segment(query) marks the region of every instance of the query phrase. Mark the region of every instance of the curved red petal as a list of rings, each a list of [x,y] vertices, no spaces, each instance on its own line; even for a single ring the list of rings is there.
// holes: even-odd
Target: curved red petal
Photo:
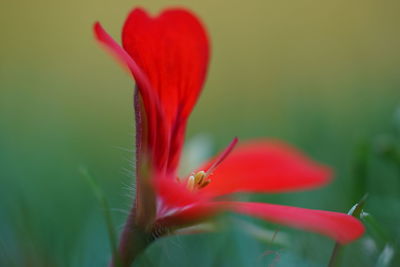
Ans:
[[[318,210],[314,210],[296,207],[259,203],[231,202],[226,202],[222,205],[227,205],[230,210],[243,214],[255,217],[275,223],[293,227],[321,234],[329,237],[343,244],[348,243],[357,239],[363,235],[364,231],[364,227],[360,221],[349,215],[342,213]]]
[[[264,203],[234,202],[208,202],[206,203],[200,203],[161,219],[158,221],[170,227],[179,227],[195,223],[213,216],[222,211],[231,211],[261,219],[274,223],[292,227],[313,232],[330,237],[340,243],[345,244],[355,240],[362,236],[364,232],[364,227],[360,221],[349,215],[342,213],[308,209],[288,206],[276,205]]]
[[[112,53],[112,55],[125,67],[126,65],[131,72],[135,73],[138,77],[138,82],[142,82],[142,86],[146,89],[150,86],[150,84],[147,78],[136,63],[122,47],[107,33],[99,22],[96,22],[93,27],[94,34],[96,38],[96,40]]]
[[[209,57],[209,44],[206,32],[198,19],[188,11],[183,9],[172,9],[166,10],[156,17],[150,17],[143,9],[135,9],[129,15],[123,28],[122,39],[123,47],[140,67],[148,78],[156,94],[165,113],[166,124],[170,132],[171,140],[171,147],[169,152],[168,169],[175,170],[182,147],[187,118],[197,100],[205,79]]]
[[[169,137],[170,133],[166,129],[164,113],[159,102],[159,99],[147,76],[136,62],[103,28],[97,21],[94,26],[94,31],[97,41],[110,51],[122,65],[127,67],[135,78],[146,112],[145,116],[142,116],[147,129],[145,129],[146,136],[143,136],[145,143],[143,148],[149,151],[141,151],[144,153],[151,152],[153,159],[159,167],[163,165],[163,162],[166,162],[168,158],[168,149],[166,149],[169,145]]]
[[[239,192],[266,192],[271,193],[309,189],[323,185],[330,181],[331,172],[329,168],[314,162],[298,151],[294,148],[284,143],[274,140],[259,140],[237,146],[231,153],[210,176],[211,182],[208,186],[201,190],[211,196],[217,196]],[[211,161],[201,169],[207,170],[213,161]]]

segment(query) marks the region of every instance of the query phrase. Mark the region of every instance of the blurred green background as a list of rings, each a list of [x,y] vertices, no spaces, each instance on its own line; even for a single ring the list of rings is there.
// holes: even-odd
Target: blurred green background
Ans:
[[[132,182],[134,126],[132,102],[133,80],[93,41],[92,24],[98,19],[118,41],[125,17],[132,7],[142,6],[154,12],[169,6],[189,7],[205,21],[212,40],[212,60],[206,86],[190,120],[187,139],[205,133],[213,144],[213,152],[219,150],[235,136],[244,139],[264,136],[284,139],[300,148],[317,160],[335,168],[336,179],[330,186],[316,191],[268,196],[242,196],[247,199],[345,212],[368,191],[369,196],[365,210],[375,217],[375,228],[369,229],[365,237],[344,249],[341,266],[394,266],[400,263],[396,249],[399,245],[400,191],[399,143],[393,113],[400,100],[400,55],[399,14],[400,2],[392,0],[378,1],[362,0],[313,1],[309,0],[289,1],[223,1],[219,0],[161,1],[23,1],[1,0],[0,8],[0,266],[105,266],[110,254],[107,233],[101,209],[92,190],[78,170],[82,165],[92,174],[109,200],[115,225],[119,230],[130,204],[129,191]],[[137,265],[146,266],[326,266],[334,243],[321,236],[253,221],[258,225],[273,231],[279,228],[278,236],[288,234],[290,243],[277,247],[245,233],[233,220],[251,221],[247,218],[228,215],[219,220],[222,225],[232,225],[220,233],[167,238],[158,241],[148,249]]]

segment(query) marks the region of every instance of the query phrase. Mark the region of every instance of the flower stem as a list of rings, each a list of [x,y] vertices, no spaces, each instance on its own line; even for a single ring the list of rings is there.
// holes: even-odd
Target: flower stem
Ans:
[[[134,93],[133,102],[135,112],[136,134],[135,138],[136,148],[136,185],[135,200],[127,218],[125,225],[120,237],[117,255],[114,255],[110,264],[110,267],[130,267],[136,258],[154,239],[152,236],[151,231],[147,231],[151,220],[147,215],[150,214],[150,218],[153,213],[149,210],[147,205],[151,205],[151,211],[155,202],[150,198],[154,197],[149,188],[149,184],[143,181],[142,158],[142,126],[142,115],[139,90],[136,86]]]
[[[110,267],[129,267],[140,253],[154,240],[151,234],[147,232],[141,227],[137,224],[136,219],[136,206],[134,205],[129,214],[125,225],[123,230],[121,234],[117,257],[114,256],[111,263],[110,262]]]

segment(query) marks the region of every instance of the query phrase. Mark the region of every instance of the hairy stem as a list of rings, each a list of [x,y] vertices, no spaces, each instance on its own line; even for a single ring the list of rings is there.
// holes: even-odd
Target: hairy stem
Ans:
[[[120,237],[117,255],[114,255],[110,264],[111,267],[129,267],[140,253],[154,240],[150,226],[152,222],[155,205],[152,192],[148,180],[144,174],[143,167],[143,153],[142,149],[143,127],[142,109],[140,96],[138,88],[136,86],[133,100],[135,114],[136,130],[135,140],[136,146],[136,183],[135,200],[127,218],[126,222]]]
[[[136,207],[134,206],[131,210],[123,230],[121,234],[120,241],[118,249],[118,258],[114,257],[110,266],[113,267],[129,267],[140,253],[154,240],[152,237],[151,233],[147,233],[143,228],[137,225],[136,218]]]

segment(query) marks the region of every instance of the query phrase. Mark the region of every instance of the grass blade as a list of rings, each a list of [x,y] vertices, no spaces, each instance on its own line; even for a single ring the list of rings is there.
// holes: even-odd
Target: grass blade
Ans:
[[[107,230],[109,238],[110,245],[112,252],[114,263],[116,267],[120,267],[121,265],[118,251],[116,235],[115,230],[113,223],[109,205],[107,199],[104,195],[99,186],[91,175],[85,167],[80,167],[79,170],[82,175],[86,180],[90,186],[102,209],[104,218],[106,223]]]

